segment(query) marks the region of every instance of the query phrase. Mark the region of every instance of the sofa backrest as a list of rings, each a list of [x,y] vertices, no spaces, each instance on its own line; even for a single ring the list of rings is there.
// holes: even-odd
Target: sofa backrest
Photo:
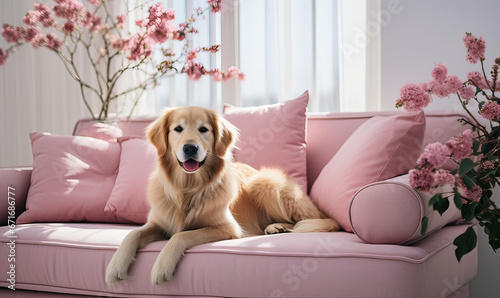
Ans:
[[[368,119],[374,116],[388,116],[403,112],[363,112],[361,113],[348,113],[314,114],[308,115],[306,140],[307,144],[307,172],[309,189],[325,166],[354,131],[363,123]],[[457,119],[468,117],[460,113],[432,112],[426,112],[426,132],[424,140],[424,145],[436,142],[445,142],[453,136],[461,132],[466,129]],[[146,127],[157,118],[153,117],[146,117],[144,118],[137,118],[130,120],[118,120],[118,126],[123,132],[123,137],[143,137]],[[77,134],[79,127],[83,127],[86,123],[94,120],[88,119],[83,119],[78,121],[75,127],[74,134]]]

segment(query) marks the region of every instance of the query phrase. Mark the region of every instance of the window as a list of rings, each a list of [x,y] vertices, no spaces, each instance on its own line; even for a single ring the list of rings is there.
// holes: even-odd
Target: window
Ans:
[[[246,76],[245,81],[212,82],[207,76],[197,81],[189,81],[185,75],[177,75],[165,80],[156,92],[158,106],[200,105],[221,111],[221,107],[225,103],[247,106],[274,103],[291,99],[308,90],[310,95],[309,112],[328,112],[377,110],[380,102],[379,89],[379,34],[376,28],[380,25],[369,21],[377,17],[379,1],[355,0],[222,0],[222,14],[213,14],[197,23],[199,33],[190,41],[194,47],[221,43],[221,51],[216,54],[200,54],[199,58],[207,67],[224,69],[232,65],[238,66]],[[184,22],[195,8],[206,5],[206,0],[162,0],[165,7],[173,8],[176,12],[176,23]]]

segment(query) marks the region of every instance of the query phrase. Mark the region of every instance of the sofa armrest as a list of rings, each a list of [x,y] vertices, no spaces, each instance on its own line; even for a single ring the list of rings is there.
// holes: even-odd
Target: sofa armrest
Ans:
[[[449,198],[450,208],[441,215],[429,205],[429,201],[435,194],[452,191],[451,186],[440,187],[431,193],[416,191],[410,186],[408,174],[378,182],[372,183],[362,188],[355,193],[352,199],[349,211],[349,215],[351,226],[355,234],[365,242],[379,244],[409,244],[421,239],[422,217],[427,216],[428,222],[426,236],[448,224],[461,221],[461,213],[455,206],[453,198]]]
[[[31,179],[32,168],[26,167],[21,168],[0,168],[0,226],[14,223],[12,221],[16,219],[24,210]]]

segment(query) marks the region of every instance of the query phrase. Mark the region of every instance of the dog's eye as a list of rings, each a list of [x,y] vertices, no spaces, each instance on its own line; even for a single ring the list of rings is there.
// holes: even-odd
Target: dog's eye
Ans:
[[[184,129],[180,126],[178,126],[174,128],[174,131],[178,132],[182,132],[183,130]]]
[[[200,133],[204,133],[208,131],[209,130],[205,127],[200,127],[199,130]]]

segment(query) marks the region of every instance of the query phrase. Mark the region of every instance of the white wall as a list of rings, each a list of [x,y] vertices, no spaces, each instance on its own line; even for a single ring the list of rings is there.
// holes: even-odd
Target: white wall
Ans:
[[[449,73],[458,75],[464,82],[468,72],[474,70],[480,71],[479,64],[473,65],[465,61],[465,49],[462,39],[466,32],[471,32],[476,36],[483,36],[487,44],[485,65],[487,74],[495,58],[500,57],[500,36],[497,22],[500,9],[500,0],[478,0],[474,1],[458,0],[421,0],[417,1],[405,0],[381,0],[381,11],[386,12],[392,7],[397,6],[396,13],[388,14],[382,14],[381,48],[382,56],[381,68],[382,110],[394,110],[394,104],[399,95],[399,90],[404,84],[425,82],[431,80],[431,72],[436,64],[443,63],[448,67]],[[499,297],[500,291],[498,287],[500,280],[500,252],[495,254],[490,248],[486,238],[481,231],[479,245],[479,271],[477,277],[471,282],[470,297],[477,298]],[[435,98],[427,109],[457,111],[462,110],[456,98],[447,98],[443,99]],[[495,200],[500,201],[498,191]]]

